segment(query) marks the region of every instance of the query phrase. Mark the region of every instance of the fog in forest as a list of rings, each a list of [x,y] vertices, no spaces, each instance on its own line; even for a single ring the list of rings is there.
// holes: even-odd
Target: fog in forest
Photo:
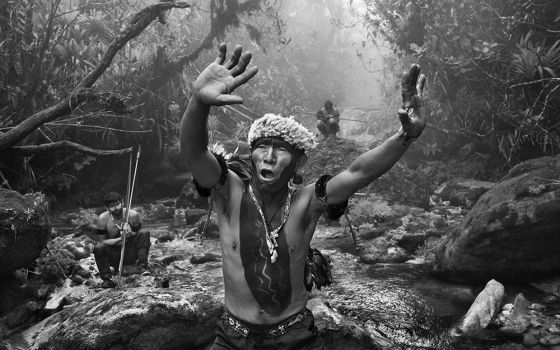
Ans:
[[[334,349],[525,350],[558,349],[560,342],[560,239],[560,0],[0,0],[0,349],[208,349],[215,338],[215,324],[224,314],[225,277],[236,286],[233,305],[249,305],[260,316],[244,320],[282,326],[269,335],[298,323],[304,304],[314,313],[319,335]],[[297,129],[288,146],[277,139],[249,145],[248,132],[255,121],[267,113],[293,117],[311,132]],[[239,86],[235,77],[252,70],[230,58],[237,44],[253,54],[249,67],[258,67],[258,74]],[[227,43],[227,61],[217,61],[220,43]],[[414,86],[421,79],[415,63],[426,77],[425,90]],[[265,309],[274,303],[281,311],[273,317]],[[293,280],[303,272],[306,292]],[[126,233],[138,235],[125,250]],[[236,316],[255,316],[239,306]],[[328,99],[334,103],[334,110],[321,109]],[[288,120],[277,116],[281,130]]]

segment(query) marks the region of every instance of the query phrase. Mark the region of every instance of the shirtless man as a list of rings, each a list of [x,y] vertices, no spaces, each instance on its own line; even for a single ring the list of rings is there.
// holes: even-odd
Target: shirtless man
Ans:
[[[95,246],[93,252],[100,276],[103,281],[100,288],[114,288],[116,283],[112,281],[110,266],[118,270],[120,260],[122,245],[122,236],[126,234],[125,251],[123,265],[130,265],[134,264],[139,268],[147,269],[148,263],[148,255],[150,244],[150,235],[148,231],[140,231],[141,225],[139,213],[134,210],[130,209],[130,211],[128,223],[124,223],[126,212],[123,206],[123,200],[120,194],[113,192],[109,192],[104,197],[104,204],[107,210],[99,215],[96,219],[94,226],[98,234],[96,239],[98,242]]]
[[[199,189],[214,192],[215,207],[218,215],[225,291],[225,314],[217,325],[214,349],[249,349],[256,348],[303,349],[324,349],[324,344],[314,324],[313,314],[306,308],[308,295],[304,282],[304,273],[309,246],[319,217],[325,213],[342,212],[350,196],[390,169],[424,128],[426,119],[420,114],[420,103],[425,77],[419,74],[419,67],[415,64],[403,77],[403,109],[398,111],[402,126],[400,130],[381,145],[361,155],[343,172],[333,177],[324,175],[315,183],[296,190],[289,186],[290,180],[307,161],[306,153],[313,146],[313,135],[292,119],[270,114],[256,120],[251,127],[248,139],[251,149],[249,169],[244,172],[227,166],[223,158],[208,151],[207,118],[211,107],[244,102],[242,97],[230,94],[257,74],[257,67],[247,68],[252,54],[237,46],[230,58],[226,61],[226,45],[221,43],[217,59],[202,72],[194,83],[193,93],[181,123],[181,149]]]
[[[336,137],[336,135],[340,129],[339,123],[340,121],[340,112],[333,107],[333,101],[328,100],[324,103],[324,107],[319,110],[316,114],[317,118],[317,127],[319,131],[320,131],[324,138],[331,136]]]

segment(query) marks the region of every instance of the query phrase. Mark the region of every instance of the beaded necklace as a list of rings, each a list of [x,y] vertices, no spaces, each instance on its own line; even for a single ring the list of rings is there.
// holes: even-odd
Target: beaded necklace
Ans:
[[[275,263],[278,257],[277,248],[278,245],[276,239],[278,237],[278,233],[286,222],[290,210],[292,193],[289,189],[288,193],[284,207],[280,224],[276,229],[270,230],[270,228],[263,211],[254,193],[252,185],[249,185],[249,192],[254,203],[260,215],[263,222],[265,228],[267,245],[269,252],[271,256],[271,262]]]
[[[110,218],[112,223],[116,226],[119,231],[122,231],[124,223],[124,221],[122,222],[120,226],[118,224],[114,218],[113,217],[112,213],[110,212],[109,211]]]

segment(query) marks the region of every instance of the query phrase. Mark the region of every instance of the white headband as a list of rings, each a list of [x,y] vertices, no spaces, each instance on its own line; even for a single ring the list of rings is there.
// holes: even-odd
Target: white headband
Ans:
[[[313,134],[301,124],[294,120],[293,116],[284,117],[270,113],[260,118],[255,120],[251,126],[248,136],[248,142],[250,145],[256,140],[265,137],[279,137],[294,147],[307,153],[313,148]]]

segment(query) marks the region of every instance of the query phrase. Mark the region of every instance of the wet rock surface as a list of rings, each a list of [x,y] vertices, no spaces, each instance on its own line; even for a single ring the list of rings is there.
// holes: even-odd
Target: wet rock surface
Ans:
[[[495,278],[503,282],[524,282],[555,276],[560,272],[560,236],[557,231],[560,225],[560,156],[539,158],[522,163],[512,169],[506,176],[487,192],[482,195],[460,225],[450,232],[438,251],[434,271],[444,277],[459,281],[480,283]]]
[[[309,307],[315,315],[320,332],[331,349],[516,349],[555,349],[560,321],[559,282],[552,279],[523,287],[525,302],[506,283],[503,299],[495,309],[502,310],[485,325],[467,335],[454,332],[486,283],[462,284],[434,279],[429,272],[434,257],[431,249],[462,222],[468,211],[445,202],[428,209],[399,204],[373,209],[375,221],[355,225],[351,231],[346,221],[332,222],[321,219],[311,245],[321,250],[332,261],[333,283],[319,291],[315,290],[310,294]],[[28,296],[0,318],[0,349],[77,349],[154,349],[205,348],[212,342],[214,324],[223,309],[223,283],[220,245],[215,232],[199,237],[205,220],[204,207],[183,209],[178,206],[171,212],[168,200],[136,208],[141,214],[144,227],[153,234],[148,271],[125,273],[118,289],[103,290],[91,252],[93,243],[82,233],[62,235],[48,242],[51,253],[44,251],[38,260],[40,275],[19,276],[13,290],[19,293],[26,291]],[[82,208],[75,213],[66,213],[60,221],[76,229],[95,214]],[[64,233],[68,228],[54,227]]]

